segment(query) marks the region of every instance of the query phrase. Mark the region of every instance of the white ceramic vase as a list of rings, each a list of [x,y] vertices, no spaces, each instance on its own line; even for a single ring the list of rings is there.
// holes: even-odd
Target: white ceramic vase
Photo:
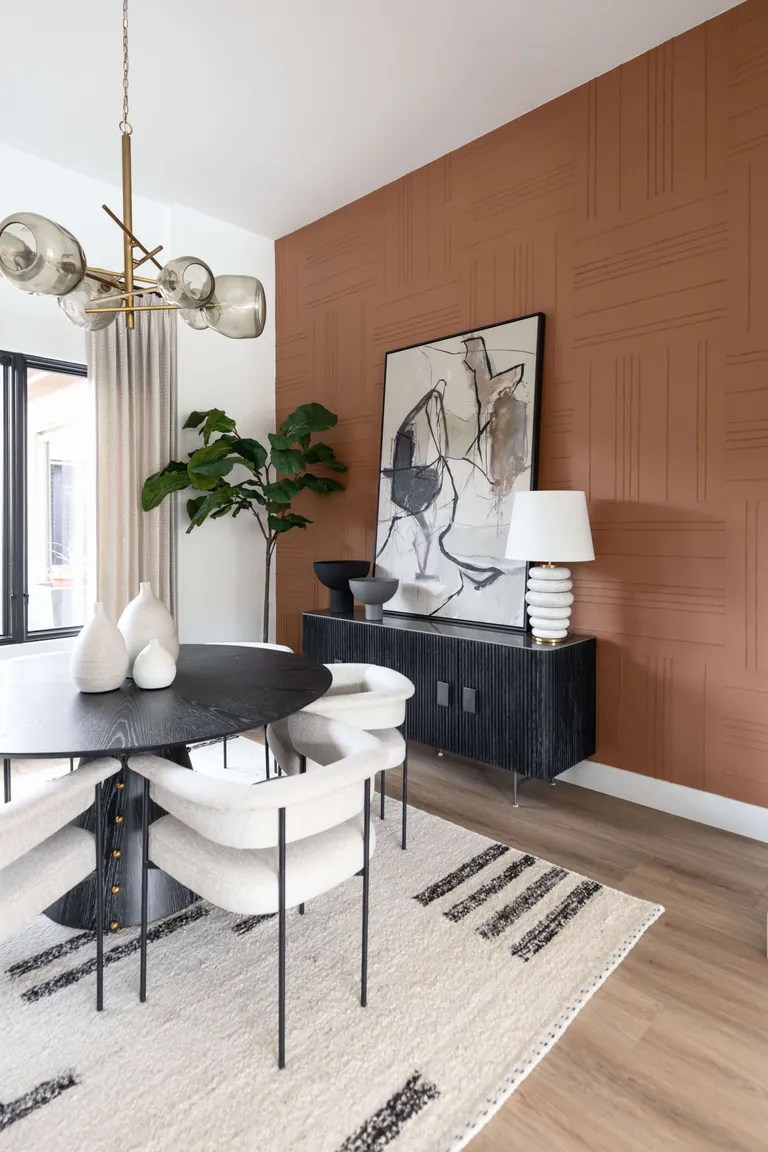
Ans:
[[[128,672],[129,658],[125,640],[120,630],[107,618],[102,601],[94,605],[92,617],[79,634],[75,642],[70,661],[70,675],[79,691],[86,693],[96,693],[112,691],[121,686]]]
[[[134,683],[141,689],[150,690],[168,687],[176,677],[176,664],[174,659],[158,639],[152,639],[148,645],[143,648],[134,661],[133,670]]]
[[[154,639],[158,640],[171,656],[175,665],[179,652],[179,645],[176,626],[172,616],[164,604],[153,592],[150,583],[140,583],[139,595],[126,606],[118,622],[118,627],[125,638],[129,659],[129,675],[133,675],[134,662],[139,653]]]

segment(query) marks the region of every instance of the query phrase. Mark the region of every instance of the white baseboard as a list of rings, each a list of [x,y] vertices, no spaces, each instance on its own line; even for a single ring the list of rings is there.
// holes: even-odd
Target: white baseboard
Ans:
[[[563,781],[763,842],[768,843],[768,809],[595,762],[584,761],[557,777]]]

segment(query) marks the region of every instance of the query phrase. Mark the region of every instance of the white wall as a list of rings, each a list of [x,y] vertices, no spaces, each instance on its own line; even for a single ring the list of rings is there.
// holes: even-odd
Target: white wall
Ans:
[[[134,198],[134,232],[151,247],[161,243],[167,255],[199,255],[217,272],[254,274],[263,280],[269,320],[259,340],[232,341],[211,331],[197,332],[178,321],[178,406],[180,426],[192,408],[222,407],[237,418],[242,434],[263,438],[273,425],[275,407],[274,242],[180,206],[164,205],[138,196]],[[235,522],[228,519],[207,523],[186,536],[185,494],[181,495],[179,513],[179,628],[181,640],[261,639],[263,556],[256,522],[242,514]],[[36,211],[61,223],[79,239],[92,265],[120,268],[122,261],[121,232],[100,208],[104,202],[119,213],[122,200],[118,185],[110,186],[0,144],[0,219],[17,210]],[[0,349],[81,363],[85,362],[85,336],[60,313],[55,299],[23,294],[0,276]],[[180,431],[179,448],[190,451],[196,438]],[[119,181],[119,151],[115,153],[115,180]]]
[[[216,270],[259,276],[264,286],[267,302],[267,324],[258,340],[230,340],[212,331],[198,332],[179,321],[178,348],[179,406],[181,421],[194,409],[220,408],[236,419],[239,432],[267,443],[266,436],[273,428],[275,413],[274,242],[176,205],[172,210],[172,252],[177,255],[198,254]],[[207,522],[187,535],[188,522],[184,505],[188,495],[184,493],[179,513],[179,617],[181,641],[261,640],[264,569],[263,541],[254,517],[247,514]],[[196,432],[183,432],[179,444],[184,455],[202,442]],[[270,638],[274,638],[274,571],[271,621]]]

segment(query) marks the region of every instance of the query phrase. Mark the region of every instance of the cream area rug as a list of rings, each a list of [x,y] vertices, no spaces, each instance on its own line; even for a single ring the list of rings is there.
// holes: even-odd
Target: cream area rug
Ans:
[[[419,811],[409,810],[409,851],[399,848],[400,805],[388,799],[386,822],[373,815],[378,840],[372,863],[368,1008],[360,1007],[361,881],[356,878],[308,905],[304,917],[291,910],[287,923],[287,1068],[277,1070],[277,918],[231,916],[201,902],[150,928],[148,1001],[138,1002],[138,929],[123,930],[106,940],[105,1011],[95,1013],[94,937],[39,919],[0,949],[0,1152],[219,1152],[452,1152],[464,1146],[561,1036],[567,1026],[663,909]],[[232,773],[241,778],[263,769],[263,749],[243,741]],[[220,756],[209,753],[200,770],[219,773]]]

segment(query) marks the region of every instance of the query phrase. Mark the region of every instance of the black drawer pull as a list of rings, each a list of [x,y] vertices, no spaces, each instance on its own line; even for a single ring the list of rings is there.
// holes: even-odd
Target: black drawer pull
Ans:
[[[472,713],[476,713],[476,693],[475,689],[464,687],[462,689],[462,708],[464,712]]]
[[[450,685],[446,682],[437,681],[437,694],[436,701],[438,706],[444,707],[448,707],[450,702]]]

